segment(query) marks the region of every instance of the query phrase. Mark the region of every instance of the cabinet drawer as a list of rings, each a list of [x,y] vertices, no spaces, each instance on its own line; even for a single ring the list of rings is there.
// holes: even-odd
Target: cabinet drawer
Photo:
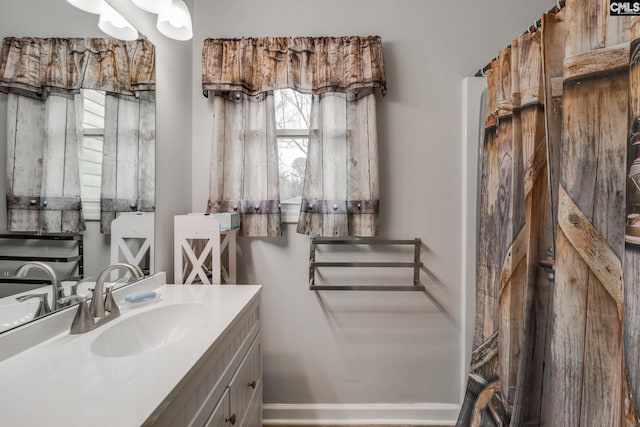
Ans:
[[[262,386],[256,392],[251,403],[246,415],[243,424],[239,427],[262,427],[262,398],[263,400],[262,391]]]
[[[258,334],[229,385],[230,405],[231,416],[236,415],[240,426],[245,424],[244,420],[247,415],[249,408],[256,393],[262,389],[262,364],[261,341],[261,334]]]
[[[221,427],[225,426],[228,420],[230,420],[229,407],[229,389],[227,388],[224,392],[210,416],[208,420],[205,422],[204,427]]]

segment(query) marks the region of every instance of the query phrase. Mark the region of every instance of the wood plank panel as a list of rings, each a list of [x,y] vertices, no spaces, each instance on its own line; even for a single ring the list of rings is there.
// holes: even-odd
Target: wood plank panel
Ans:
[[[474,349],[480,347],[482,343],[496,332],[498,327],[498,273],[500,266],[500,256],[497,235],[498,235],[499,221],[497,201],[499,192],[499,153],[497,147],[496,128],[497,116],[497,79],[499,75],[499,69],[497,61],[493,61],[487,76],[488,82],[488,98],[487,117],[485,121],[485,134],[482,155],[480,197],[478,222],[479,232],[477,294],[478,300],[483,302],[476,313],[476,331],[473,345]],[[491,380],[498,376],[496,371],[486,379]]]
[[[533,424],[540,424],[541,402],[543,382],[544,363],[550,282],[544,270],[539,265],[539,261],[545,258],[553,239],[547,160],[544,109],[541,36],[539,32],[523,34],[512,45],[518,48],[517,62],[514,68],[518,87],[513,89],[515,99],[520,99],[520,114],[522,146],[522,163],[524,167],[525,225],[524,235],[525,251],[524,296],[521,309],[523,313],[521,347],[511,421],[512,425]]]
[[[67,98],[59,96],[49,96],[45,103],[45,119],[43,157],[43,172],[41,194],[50,197],[63,197],[64,187],[65,169],[74,167],[74,165],[66,165],[65,161],[67,140],[66,135],[67,126],[60,126],[67,122]],[[62,226],[62,213],[58,211],[51,211],[43,210],[40,217],[41,229],[45,232],[59,232]],[[76,167],[78,166],[77,145],[76,146]],[[75,143],[77,144],[77,137]]]
[[[498,229],[500,261],[499,325],[498,329],[501,390],[508,402],[513,402],[517,379],[517,366],[521,350],[524,315],[524,284],[526,271],[523,256],[507,256],[522,253],[517,246],[516,242],[524,224],[524,184],[523,179],[521,122],[519,112],[513,112],[519,109],[519,99],[513,99],[513,83],[517,84],[517,75],[513,71],[513,64],[517,63],[518,53],[517,42],[514,47],[504,49],[499,53],[498,60],[500,75],[498,87],[498,108],[497,141],[499,156],[499,189],[497,202],[499,219]]]
[[[8,180],[9,186],[7,196],[12,196],[33,198],[38,204],[41,193],[44,131],[44,103],[39,100],[12,94],[8,94],[8,118],[15,118],[13,124],[9,119],[8,146],[8,171],[11,175]],[[8,202],[8,223],[10,231],[39,231],[39,209],[12,208],[12,203]]]
[[[627,220],[625,232],[626,245],[624,259],[624,279],[625,283],[624,292],[624,345],[629,382],[636,408],[640,406],[640,353],[640,292],[637,292],[636,284],[640,275],[640,242],[637,223],[635,214],[640,213],[640,191],[631,180],[626,179],[626,208]],[[631,169],[632,164],[640,155],[640,146],[636,144],[640,139],[640,18],[634,18],[631,28],[629,83],[629,120],[628,127],[629,131],[627,149],[627,171],[629,175],[635,173]]]
[[[245,116],[244,153],[244,161],[241,166],[244,170],[242,194],[242,200],[253,201],[263,200],[267,193],[267,181],[263,173],[265,169],[267,152],[267,137],[264,131],[266,122],[266,113],[263,102],[255,102],[247,97],[245,104]],[[266,228],[266,216],[249,211],[243,215],[243,234],[250,236],[259,235],[261,229]]]
[[[155,118],[156,114],[155,91],[148,91],[140,93],[138,133],[139,137],[138,142],[138,157],[139,161],[138,170],[137,195],[139,205],[138,210],[147,212],[155,210],[155,158],[156,122]]]
[[[582,244],[573,238],[574,231],[569,225],[579,226],[578,215],[564,206],[574,205],[588,222],[584,226],[593,227],[608,247],[593,249],[599,251],[611,250],[618,258],[623,254],[624,193],[619,189],[625,172],[628,75],[624,72],[610,72],[604,77],[582,78],[565,81],[563,91],[563,115],[562,156],[560,184],[566,193],[560,192],[559,217],[561,226],[556,240],[557,252],[550,368],[550,392],[553,396],[550,412],[545,418],[552,419],[555,425],[622,425],[625,416],[622,403],[624,363],[620,346],[621,327],[616,305],[593,268],[580,254]],[[565,19],[568,26],[565,42],[565,58],[623,43],[628,36],[619,24],[620,31],[614,34],[606,28],[611,19],[608,15],[607,1],[594,0],[585,2],[567,1]],[[621,271],[610,271],[611,276],[621,278]]]
[[[347,112],[347,102],[344,94],[327,94],[321,96],[321,103],[323,121],[322,160],[323,175],[322,188],[322,200],[347,200],[347,151],[348,147],[346,122]],[[322,213],[322,236],[347,236],[348,234],[346,214]]]
[[[376,106],[375,95],[371,93],[347,103],[347,127],[349,134],[347,160],[347,200],[379,200],[378,150],[376,122]],[[371,237],[377,235],[378,227],[378,215],[369,213],[355,214],[349,213],[348,218],[348,228],[350,235]]]
[[[546,14],[542,16],[542,45],[544,85],[545,124],[546,146],[548,170],[548,185],[550,198],[551,226],[552,238],[541,249],[548,245],[554,258],[559,253],[556,244],[558,205],[558,194],[560,175],[562,124],[562,76],[564,52],[565,26],[561,18],[563,11],[556,15]],[[553,308],[552,298],[554,283],[542,281],[537,300],[539,310],[537,326],[537,332],[540,339],[536,348],[536,357],[541,358],[548,363],[552,360],[550,341],[552,320],[551,315]],[[541,380],[543,384],[541,392],[540,405],[540,420],[543,425],[551,425],[554,419],[552,410],[553,402],[558,396],[554,394],[554,388],[550,379],[553,368],[548,365],[543,374]],[[560,280],[556,274],[555,281]]]

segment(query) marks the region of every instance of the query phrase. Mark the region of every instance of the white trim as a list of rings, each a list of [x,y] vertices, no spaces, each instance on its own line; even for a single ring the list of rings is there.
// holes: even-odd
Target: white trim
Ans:
[[[281,223],[297,223],[299,218],[301,204],[297,203],[281,203],[280,207],[281,209]]]
[[[309,129],[276,129],[276,136],[279,138],[309,138]]]
[[[455,425],[461,406],[456,404],[415,403],[417,404],[263,404],[263,425],[369,425],[374,424],[397,425]]]
[[[461,350],[460,371],[460,401],[464,401],[471,354],[471,345],[473,336],[475,316],[476,262],[477,230],[477,201],[479,149],[478,145],[480,125],[480,101],[483,91],[486,87],[486,77],[469,77],[463,79],[462,120],[463,133],[462,144],[462,213],[462,258],[464,267],[461,276],[461,321],[462,329],[460,346]]]
[[[94,220],[100,220],[100,200],[82,200],[83,216],[85,220],[93,221]]]
[[[103,128],[83,128],[83,136],[104,136],[105,132]]]

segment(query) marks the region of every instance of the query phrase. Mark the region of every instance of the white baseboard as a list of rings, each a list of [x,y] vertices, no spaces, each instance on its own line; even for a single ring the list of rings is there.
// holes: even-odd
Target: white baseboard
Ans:
[[[396,425],[455,425],[461,405],[455,404],[436,404],[424,403],[422,404],[271,404],[263,404],[263,425],[369,425],[373,424]]]

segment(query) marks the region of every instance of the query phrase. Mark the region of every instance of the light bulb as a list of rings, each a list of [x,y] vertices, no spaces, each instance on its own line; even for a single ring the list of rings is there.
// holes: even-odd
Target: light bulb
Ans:
[[[192,38],[192,24],[189,10],[183,0],[171,0],[171,5],[163,8],[158,15],[157,24],[157,28],[161,33],[170,38],[177,40],[188,40]]]
[[[100,16],[98,25],[101,30],[112,37],[123,40],[134,40],[138,38],[138,32],[125,18],[109,5],[105,4],[102,12]]]

